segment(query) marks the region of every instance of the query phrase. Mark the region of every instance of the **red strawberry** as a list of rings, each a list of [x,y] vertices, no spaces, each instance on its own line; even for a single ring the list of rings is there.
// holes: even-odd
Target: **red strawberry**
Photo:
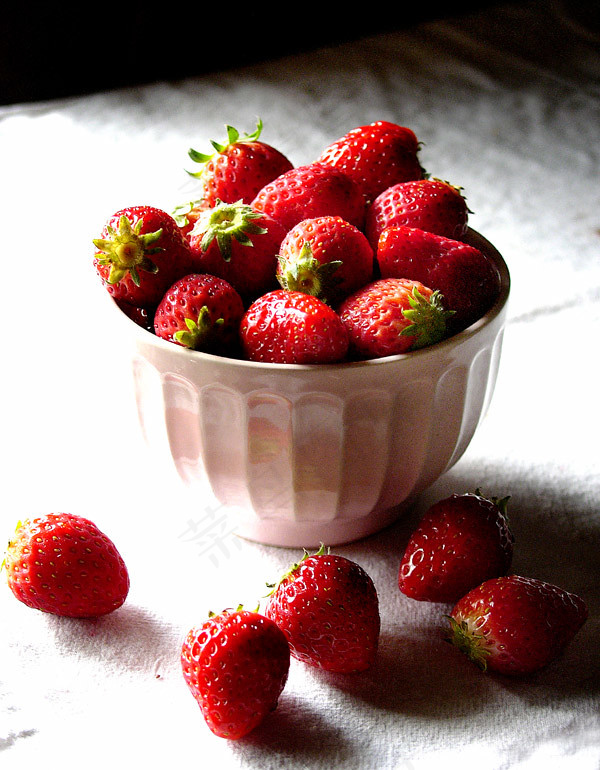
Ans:
[[[478,249],[465,243],[418,229],[404,226],[393,226],[383,231],[379,239],[376,257],[382,277],[399,277],[417,280],[441,292],[448,308],[454,311],[450,326],[453,333],[465,328],[485,314],[498,296],[500,289],[500,275],[496,266],[490,258]]]
[[[238,292],[225,280],[215,276],[202,274],[191,274],[176,281],[166,293],[155,312],[154,327],[157,336],[184,347],[220,355],[235,355],[237,349],[239,325],[244,312],[243,302]]]
[[[173,217],[160,209],[149,206],[135,206],[119,210],[109,218],[99,238],[92,241],[97,249],[94,259],[95,267],[108,291],[117,300],[144,307],[151,307],[157,304],[166,290],[172,283],[191,269],[191,253],[188,245]]]
[[[240,201],[231,204],[219,203],[200,214],[189,236],[190,246],[196,259],[196,271],[215,275],[225,279],[238,290],[244,300],[249,301],[277,287],[276,273],[278,249],[287,231],[280,223],[269,216],[253,209],[248,205]]]
[[[451,612],[449,640],[482,669],[516,676],[530,674],[539,670],[558,657],[587,619],[588,610],[582,598],[555,585],[536,579],[514,575],[490,579],[472,590],[457,603]]]
[[[172,213],[174,219],[184,236],[188,238],[199,217],[208,209],[213,206],[203,199],[201,199],[186,202],[175,207]]]
[[[446,328],[449,311],[445,311],[442,295],[419,282],[397,278],[388,278],[373,281],[345,299],[338,308],[338,312],[348,332],[351,353],[357,358],[376,358],[403,353],[432,344],[446,337]]]
[[[280,289],[267,293],[253,302],[246,312],[241,324],[241,339],[245,357],[250,360],[274,363],[315,364],[339,362],[345,357],[348,346],[347,332],[337,313],[320,299],[304,293]]]
[[[361,230],[364,223],[365,203],[362,193],[358,184],[343,172],[324,163],[313,163],[291,169],[264,186],[258,193],[252,203],[253,208],[268,214],[282,223],[289,230],[302,220],[327,215],[338,215]]]
[[[290,650],[285,637],[276,624],[260,614],[239,608],[235,610],[227,609],[218,614],[210,616],[202,625],[189,631],[182,645],[181,662],[183,677],[199,706],[210,730],[219,737],[235,740],[244,736],[260,724],[269,713],[275,709],[288,677],[290,661]]]
[[[293,167],[291,161],[277,149],[259,140],[263,127],[262,121],[258,120],[254,133],[241,135],[233,126],[226,126],[228,140],[223,144],[211,141],[215,153],[205,154],[190,148],[189,155],[193,161],[203,166],[198,172],[189,172],[191,176],[200,181],[199,197],[212,207],[218,200],[230,203],[240,200],[249,204],[261,188],[266,184]]]
[[[322,547],[313,556],[305,552],[301,561],[293,566],[274,588],[268,599],[265,612],[283,631],[289,643],[292,656],[310,665],[334,672],[349,673],[363,671],[372,665],[377,653],[380,628],[378,596],[372,579],[357,563],[339,555],[332,555]]]
[[[460,239],[466,234],[469,210],[460,188],[438,179],[421,179],[396,184],[383,191],[367,209],[365,220],[365,232],[372,246],[376,251],[380,234],[387,228],[394,225],[404,225],[424,230],[451,238]]]
[[[411,129],[385,121],[378,121],[368,125],[356,127],[329,145],[322,153],[317,160],[342,170],[356,181],[360,186],[367,203],[371,202],[383,191],[394,184],[423,177],[424,172],[418,159],[419,143],[415,134]]]
[[[72,617],[97,617],[112,612],[124,603],[129,591],[129,578],[126,566],[114,543],[88,519],[68,513],[51,513],[20,522],[9,543],[3,564],[8,572],[8,585],[17,599],[29,607],[57,615]]]
[[[488,579],[506,574],[512,561],[514,539],[509,527],[506,511],[508,497],[499,500],[484,498],[478,490],[475,494],[456,494],[437,502],[428,509],[408,542],[400,564],[398,581],[400,590],[407,596],[417,600],[437,602],[455,602],[473,588]]]
[[[325,216],[303,220],[287,233],[280,247],[277,275],[280,284],[284,289],[304,291],[333,304],[370,281],[373,275],[374,257],[373,251],[363,232],[339,216]]]

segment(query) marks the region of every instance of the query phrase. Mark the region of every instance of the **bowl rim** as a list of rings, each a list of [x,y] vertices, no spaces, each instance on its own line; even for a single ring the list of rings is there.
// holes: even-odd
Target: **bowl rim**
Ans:
[[[116,312],[128,325],[130,331],[141,344],[156,347],[182,359],[202,361],[260,371],[287,372],[295,374],[299,372],[335,372],[392,365],[407,360],[415,360],[435,356],[456,346],[476,335],[495,320],[507,305],[511,286],[510,273],[506,262],[496,247],[477,231],[469,227],[463,241],[478,248],[494,261],[500,273],[500,292],[492,307],[480,318],[471,325],[451,336],[426,347],[400,354],[370,359],[322,364],[299,364],[262,362],[224,356],[188,349],[156,336],[133,321],[122,312],[112,297],[100,283],[102,291]]]

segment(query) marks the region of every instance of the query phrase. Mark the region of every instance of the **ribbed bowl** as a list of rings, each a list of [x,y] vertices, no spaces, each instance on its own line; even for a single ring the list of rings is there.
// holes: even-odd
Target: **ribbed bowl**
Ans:
[[[133,368],[140,421],[149,446],[174,463],[181,479],[197,493],[199,515],[212,499],[222,506],[238,535],[267,544],[309,548],[321,542],[331,545],[350,542],[379,530],[394,521],[415,497],[455,464],[468,446],[492,399],[499,365],[510,280],[506,264],[494,246],[472,230],[468,240],[494,258],[502,277],[502,292],[494,307],[470,328],[434,346],[407,354],[364,362],[313,366],[252,363],[190,351],[153,336],[124,317],[134,343]]]

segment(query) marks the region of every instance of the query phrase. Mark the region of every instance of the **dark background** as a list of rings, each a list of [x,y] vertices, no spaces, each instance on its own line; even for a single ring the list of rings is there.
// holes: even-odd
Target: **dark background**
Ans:
[[[226,3],[164,3],[150,10],[147,3],[124,0],[122,4],[84,5],[57,7],[53,4],[11,3],[0,13],[0,104],[4,105],[58,98],[162,80],[175,80],[228,69],[402,28],[422,21],[470,12],[495,3],[488,0],[461,0],[452,6],[452,13],[443,9],[428,10],[396,1],[389,9],[376,4],[367,13],[362,5],[352,6],[352,13],[343,3],[334,11],[324,3],[281,3],[275,7],[259,3],[248,7]]]

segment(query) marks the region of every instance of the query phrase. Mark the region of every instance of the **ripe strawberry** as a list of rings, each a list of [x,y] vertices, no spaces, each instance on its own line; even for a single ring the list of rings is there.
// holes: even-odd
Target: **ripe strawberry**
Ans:
[[[382,231],[393,225],[405,225],[459,240],[466,234],[469,210],[460,188],[438,179],[427,178],[395,184],[382,192],[367,209],[365,220],[365,232],[375,251]]]
[[[417,280],[441,292],[449,309],[455,313],[449,323],[453,333],[465,328],[485,314],[498,296],[500,289],[500,274],[492,260],[480,250],[468,244],[418,229],[404,226],[393,226],[383,231],[379,239],[376,257],[381,277],[399,277]]]
[[[328,146],[321,154],[317,160],[342,170],[356,181],[360,186],[367,203],[372,202],[379,194],[392,185],[402,182],[423,178],[424,172],[417,157],[420,147],[415,133],[411,129],[385,121],[378,121],[351,130]]]
[[[241,322],[240,334],[245,357],[250,360],[274,363],[316,364],[339,362],[345,357],[348,347],[348,336],[342,321],[332,308],[316,297],[300,292],[279,289],[261,296],[250,305]]]
[[[239,325],[244,312],[243,302],[238,292],[226,281],[216,276],[203,274],[191,274],[176,281],[166,293],[157,308],[154,318],[154,328],[157,336],[184,347],[220,355],[235,355],[237,349]]]
[[[288,640],[292,656],[310,665],[334,672],[348,673],[364,671],[373,664],[378,648],[380,625],[378,596],[372,579],[358,564],[342,556],[331,554],[322,546],[317,553],[310,555],[306,552],[300,562],[293,565],[273,589],[268,599],[265,612],[280,628]]]
[[[176,223],[185,237],[188,238],[199,217],[208,209],[213,206],[203,199],[197,199],[180,204],[173,210],[172,215]]]
[[[160,209],[149,206],[135,206],[119,210],[109,218],[100,237],[93,241],[97,250],[94,257],[94,264],[103,283],[114,299],[143,307],[151,307],[157,304],[168,287],[180,277],[190,271],[192,262],[190,248],[172,216]]]
[[[68,513],[52,513],[21,521],[9,542],[3,565],[7,570],[8,584],[15,597],[29,607],[60,616],[77,617],[95,617],[110,613],[123,604],[129,591],[129,575],[125,564],[113,542],[88,519]]]
[[[445,310],[441,294],[418,282],[399,278],[388,278],[373,281],[345,299],[338,308],[338,313],[348,332],[350,353],[357,358],[376,358],[403,353],[433,344],[446,336],[447,319],[450,311]]]
[[[587,619],[588,610],[582,598],[555,585],[536,579],[514,575],[491,579],[470,591],[454,607],[449,618],[450,626],[449,640],[482,669],[515,676],[530,674],[539,670],[557,658]]]
[[[252,203],[252,207],[279,220],[288,231],[302,220],[327,215],[338,215],[361,230],[364,223],[365,211],[365,202],[359,185],[343,172],[324,163],[314,163],[292,168],[264,186],[257,194]]]
[[[339,216],[322,216],[301,221],[287,233],[281,244],[277,269],[277,279],[284,289],[303,291],[334,304],[371,280],[373,274],[374,260],[373,251],[363,232]]]
[[[401,592],[412,599],[436,602],[456,602],[470,590],[488,579],[506,574],[512,561],[514,539],[506,515],[507,497],[500,499],[487,499],[477,490],[475,494],[456,494],[439,501],[428,508],[421,521],[409,540],[400,563],[398,584]]]
[[[190,247],[196,259],[196,272],[213,274],[227,280],[242,296],[245,302],[251,301],[260,295],[277,287],[276,273],[278,249],[287,231],[280,223],[269,216],[253,209],[245,203],[239,201],[231,204],[218,202],[215,206],[201,213],[189,235]]]
[[[258,613],[239,608],[235,610],[227,609],[216,615],[212,614],[202,625],[189,631],[182,645],[181,662],[183,677],[200,708],[208,727],[217,736],[233,740],[241,738],[260,724],[270,711],[275,709],[288,677],[290,661],[290,651],[285,636],[271,620]]]
[[[213,206],[218,200],[229,203],[240,200],[249,204],[261,188],[266,184],[293,167],[291,161],[277,149],[259,139],[263,128],[262,122],[259,118],[254,133],[241,135],[233,126],[226,126],[228,140],[223,144],[211,141],[215,152],[207,155],[190,148],[188,155],[195,162],[201,164],[202,168],[196,172],[187,172],[200,181],[199,198],[204,199],[207,204]]]

